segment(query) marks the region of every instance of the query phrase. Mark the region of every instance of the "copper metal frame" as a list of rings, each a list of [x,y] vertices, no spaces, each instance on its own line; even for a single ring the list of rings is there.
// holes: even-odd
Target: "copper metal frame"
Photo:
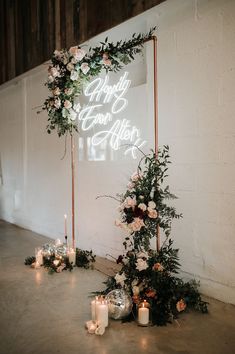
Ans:
[[[158,157],[158,96],[157,77],[157,36],[153,36],[149,39],[145,41],[147,42],[152,41],[153,45],[153,50],[154,70],[154,145],[155,145],[154,149],[156,158]],[[160,242],[160,230],[159,226],[157,226],[156,235],[156,247],[157,251],[159,251],[161,247]]]
[[[155,148],[154,148],[156,159],[158,155],[158,102],[157,79],[157,38],[156,36],[152,36],[151,38],[145,41],[146,42],[152,41],[153,45],[153,49],[154,71],[154,140]],[[75,192],[75,187],[74,183],[75,177],[74,164],[75,166],[74,159],[74,144],[73,135],[71,135],[71,167],[72,177],[71,175],[72,181],[72,235],[72,247],[75,248],[75,196],[74,198]],[[160,232],[159,227],[158,225],[156,232],[156,248],[158,252],[160,249]]]

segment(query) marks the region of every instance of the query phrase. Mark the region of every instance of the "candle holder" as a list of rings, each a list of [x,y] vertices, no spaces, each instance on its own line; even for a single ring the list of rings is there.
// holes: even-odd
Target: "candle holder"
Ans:
[[[141,326],[146,327],[151,325],[152,317],[152,312],[150,303],[146,300],[142,300],[137,306],[137,322],[139,326]]]
[[[39,264],[39,268],[42,264],[43,266],[43,251],[41,247],[36,247],[35,249],[35,253],[36,263]]]

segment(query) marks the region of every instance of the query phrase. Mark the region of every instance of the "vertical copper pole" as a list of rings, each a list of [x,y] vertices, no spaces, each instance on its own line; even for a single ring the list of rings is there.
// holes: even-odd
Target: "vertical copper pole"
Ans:
[[[154,136],[155,146],[155,150],[156,160],[158,157],[158,97],[157,78],[157,37],[155,36],[152,37],[153,43],[153,48],[154,54],[153,52],[154,64]],[[156,247],[157,251],[159,251],[161,247],[160,244],[160,229],[158,224],[156,232]]]
[[[73,250],[75,247],[75,216],[74,212],[75,206],[75,202],[74,193],[75,195],[74,186],[74,181],[75,177],[74,170],[74,143],[73,134],[71,134],[71,170],[72,174],[71,179],[72,177],[72,199],[71,197],[72,205],[72,244]]]

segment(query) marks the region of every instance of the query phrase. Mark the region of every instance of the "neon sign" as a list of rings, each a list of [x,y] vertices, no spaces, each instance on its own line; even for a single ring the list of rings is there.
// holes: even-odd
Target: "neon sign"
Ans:
[[[117,83],[113,85],[109,85],[109,75],[104,78],[97,78],[87,85],[84,91],[84,95],[89,98],[89,103],[83,107],[79,113],[78,118],[81,123],[81,128],[83,131],[87,131],[97,126],[101,126],[105,128],[92,136],[91,142],[93,146],[97,146],[101,144],[105,141],[109,142],[110,147],[115,150],[119,150],[122,145],[126,145],[124,153],[125,155],[130,153],[134,159],[137,158],[136,152],[146,144],[145,140],[141,139],[140,134],[140,130],[135,126],[131,124],[130,120],[125,119],[125,118],[113,120],[114,116],[124,111],[128,104],[128,100],[125,96],[130,86],[131,82],[128,78],[128,72],[125,72],[119,79]],[[106,103],[111,105],[110,111],[105,113],[99,112]],[[113,123],[111,128],[109,122]]]

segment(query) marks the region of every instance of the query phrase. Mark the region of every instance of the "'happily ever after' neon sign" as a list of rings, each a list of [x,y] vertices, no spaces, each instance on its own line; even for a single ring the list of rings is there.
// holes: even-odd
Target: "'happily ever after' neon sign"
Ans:
[[[125,96],[130,86],[131,81],[128,77],[128,72],[125,72],[119,79],[117,83],[113,85],[109,85],[109,76],[105,76],[105,78],[97,78],[87,85],[84,91],[84,95],[89,98],[89,103],[82,108],[79,113],[78,118],[81,123],[81,128],[84,132],[98,126],[104,127],[104,129],[97,132],[92,136],[91,142],[93,146],[97,146],[107,141],[112,149],[117,150],[124,145],[125,149],[124,154],[131,153],[132,157],[137,158],[136,153],[138,148],[142,148],[146,141],[141,138],[139,129],[135,126],[131,124],[130,120],[123,118],[114,120],[114,117],[124,111],[127,106],[128,102],[127,98]],[[110,104],[110,111],[105,113],[101,112],[102,107],[106,104]]]

